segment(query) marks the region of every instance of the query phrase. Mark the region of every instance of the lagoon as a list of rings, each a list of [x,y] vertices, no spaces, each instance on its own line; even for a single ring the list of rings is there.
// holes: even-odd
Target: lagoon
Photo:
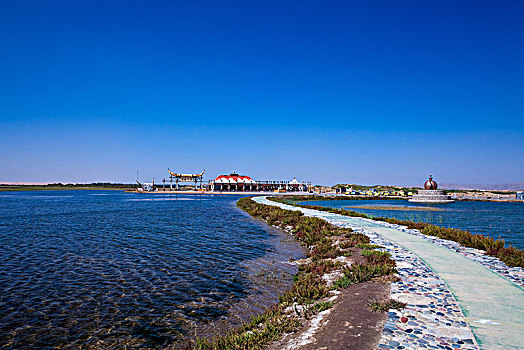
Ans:
[[[296,268],[287,261],[303,257],[303,251],[291,237],[251,218],[234,205],[240,196],[138,194],[109,191],[36,191],[0,193],[0,347],[17,348],[93,347],[112,348],[159,348],[196,334],[202,336],[224,331],[277,302],[278,294],[289,287]]]

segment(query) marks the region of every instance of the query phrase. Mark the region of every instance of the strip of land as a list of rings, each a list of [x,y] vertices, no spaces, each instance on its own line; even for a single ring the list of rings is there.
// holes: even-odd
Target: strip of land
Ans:
[[[373,232],[411,251],[424,261],[447,285],[458,302],[481,348],[486,349],[519,349],[524,348],[524,295],[524,290],[519,286],[511,282],[482,265],[463,256],[445,247],[435,244],[430,241],[384,225],[368,220],[286,205],[269,201],[265,198],[259,197],[254,199],[259,203],[276,205],[284,209],[301,211],[304,215],[319,217],[335,224],[347,224]]]

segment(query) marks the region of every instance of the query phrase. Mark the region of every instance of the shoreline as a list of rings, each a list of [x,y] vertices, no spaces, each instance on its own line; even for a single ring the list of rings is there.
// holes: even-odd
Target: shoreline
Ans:
[[[288,196],[292,195],[318,197],[316,200],[403,200],[407,201],[411,197],[389,196],[377,196],[345,195],[330,193],[314,194],[307,192],[281,192],[229,191],[205,191],[183,190],[176,191],[162,190],[147,192],[142,192],[133,187],[108,187],[82,186],[57,186],[37,185],[33,186],[29,185],[18,186],[14,185],[0,185],[0,192],[16,192],[39,191],[50,191],[81,190],[120,191],[127,193],[152,194],[178,194],[201,195],[237,195],[260,196],[266,195],[269,196]],[[478,198],[470,198],[452,197],[453,200],[458,201],[500,202],[517,203],[524,203],[524,200],[514,199]]]
[[[47,191],[54,191],[79,190],[77,191],[84,190],[91,190],[114,191],[120,191],[127,192],[128,189],[124,188],[120,188],[94,187],[45,187],[34,187],[21,188],[23,187],[12,188],[0,187],[0,192],[14,192]]]

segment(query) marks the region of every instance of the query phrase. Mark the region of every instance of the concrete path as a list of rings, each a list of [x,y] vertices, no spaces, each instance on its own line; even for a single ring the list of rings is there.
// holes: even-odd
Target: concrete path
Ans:
[[[320,217],[330,221],[334,220],[361,227],[374,232],[411,251],[426,263],[443,280],[454,295],[460,306],[479,344],[482,349],[524,349],[524,290],[520,287],[481,265],[451,250],[405,232],[361,219],[286,205],[269,201],[264,197],[257,197],[253,199],[262,204],[275,205],[285,209],[303,211],[306,215]]]

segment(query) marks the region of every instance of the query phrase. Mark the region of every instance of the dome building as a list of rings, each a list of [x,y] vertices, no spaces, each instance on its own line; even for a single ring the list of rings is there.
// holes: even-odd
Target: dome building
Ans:
[[[433,179],[431,174],[427,180],[424,185],[424,190],[418,190],[417,194],[413,195],[409,202],[418,203],[436,204],[449,203],[454,202],[451,196],[447,195],[445,190],[438,190],[438,185]]]
[[[223,192],[221,191],[231,192],[308,192],[312,190],[311,182],[301,182],[294,178],[290,181],[277,181],[273,180],[265,181],[255,181],[250,176],[238,174],[234,172],[227,175],[220,175],[213,180],[209,180],[209,189],[213,191]]]
[[[425,190],[437,190],[438,186],[438,185],[433,179],[431,174],[429,177],[429,180],[425,182],[424,187]]]

